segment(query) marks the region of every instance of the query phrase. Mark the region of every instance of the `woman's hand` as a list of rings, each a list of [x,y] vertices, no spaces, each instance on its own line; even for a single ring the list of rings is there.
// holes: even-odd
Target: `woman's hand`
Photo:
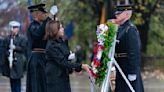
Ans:
[[[90,66],[86,64],[82,64],[82,69],[83,69],[89,74],[91,74],[90,70]]]

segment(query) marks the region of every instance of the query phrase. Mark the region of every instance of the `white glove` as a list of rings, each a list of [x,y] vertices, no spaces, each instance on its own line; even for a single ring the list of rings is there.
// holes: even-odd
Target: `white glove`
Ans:
[[[75,53],[72,53],[70,50],[70,55],[68,56],[68,60],[72,60],[75,59]]]
[[[50,12],[52,15],[56,15],[56,14],[58,11],[58,9],[56,5],[55,5],[51,7]]]
[[[129,81],[135,81],[137,77],[137,75],[135,74],[128,74],[128,77]]]
[[[14,50],[15,48],[16,50],[16,46],[13,44],[9,46],[9,48]]]

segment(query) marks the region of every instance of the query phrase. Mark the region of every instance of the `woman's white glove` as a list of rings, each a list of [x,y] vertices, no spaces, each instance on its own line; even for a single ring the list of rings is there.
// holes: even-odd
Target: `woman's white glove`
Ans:
[[[16,46],[13,44],[9,46],[9,48],[14,50],[15,48],[16,50]]]
[[[75,53],[72,53],[70,50],[70,55],[68,56],[68,60],[72,60],[75,59]]]
[[[137,77],[137,75],[135,74],[128,74],[128,77],[129,81],[135,81]]]

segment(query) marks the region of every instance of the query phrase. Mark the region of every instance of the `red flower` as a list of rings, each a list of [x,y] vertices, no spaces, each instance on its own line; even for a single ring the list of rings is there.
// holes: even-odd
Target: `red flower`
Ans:
[[[97,62],[97,58],[95,56],[93,59],[94,62]]]
[[[97,58],[94,62],[94,64],[96,67],[100,67],[100,61],[98,61]]]
[[[94,70],[91,70],[92,77],[93,76],[96,80],[98,77],[99,76],[92,71]]]
[[[97,53],[98,51],[98,45],[97,43],[94,49],[94,53]]]
[[[107,22],[105,25],[108,26]]]
[[[98,75],[96,73],[94,76],[95,79],[98,79]]]
[[[104,46],[102,45],[99,47],[103,50],[104,50]]]

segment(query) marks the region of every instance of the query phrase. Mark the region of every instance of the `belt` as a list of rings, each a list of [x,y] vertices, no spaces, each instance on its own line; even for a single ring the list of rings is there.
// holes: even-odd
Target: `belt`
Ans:
[[[32,52],[42,52],[46,50],[42,48],[41,48],[34,48],[33,47]]]
[[[115,57],[118,58],[120,58],[127,57],[127,53],[115,53]]]

